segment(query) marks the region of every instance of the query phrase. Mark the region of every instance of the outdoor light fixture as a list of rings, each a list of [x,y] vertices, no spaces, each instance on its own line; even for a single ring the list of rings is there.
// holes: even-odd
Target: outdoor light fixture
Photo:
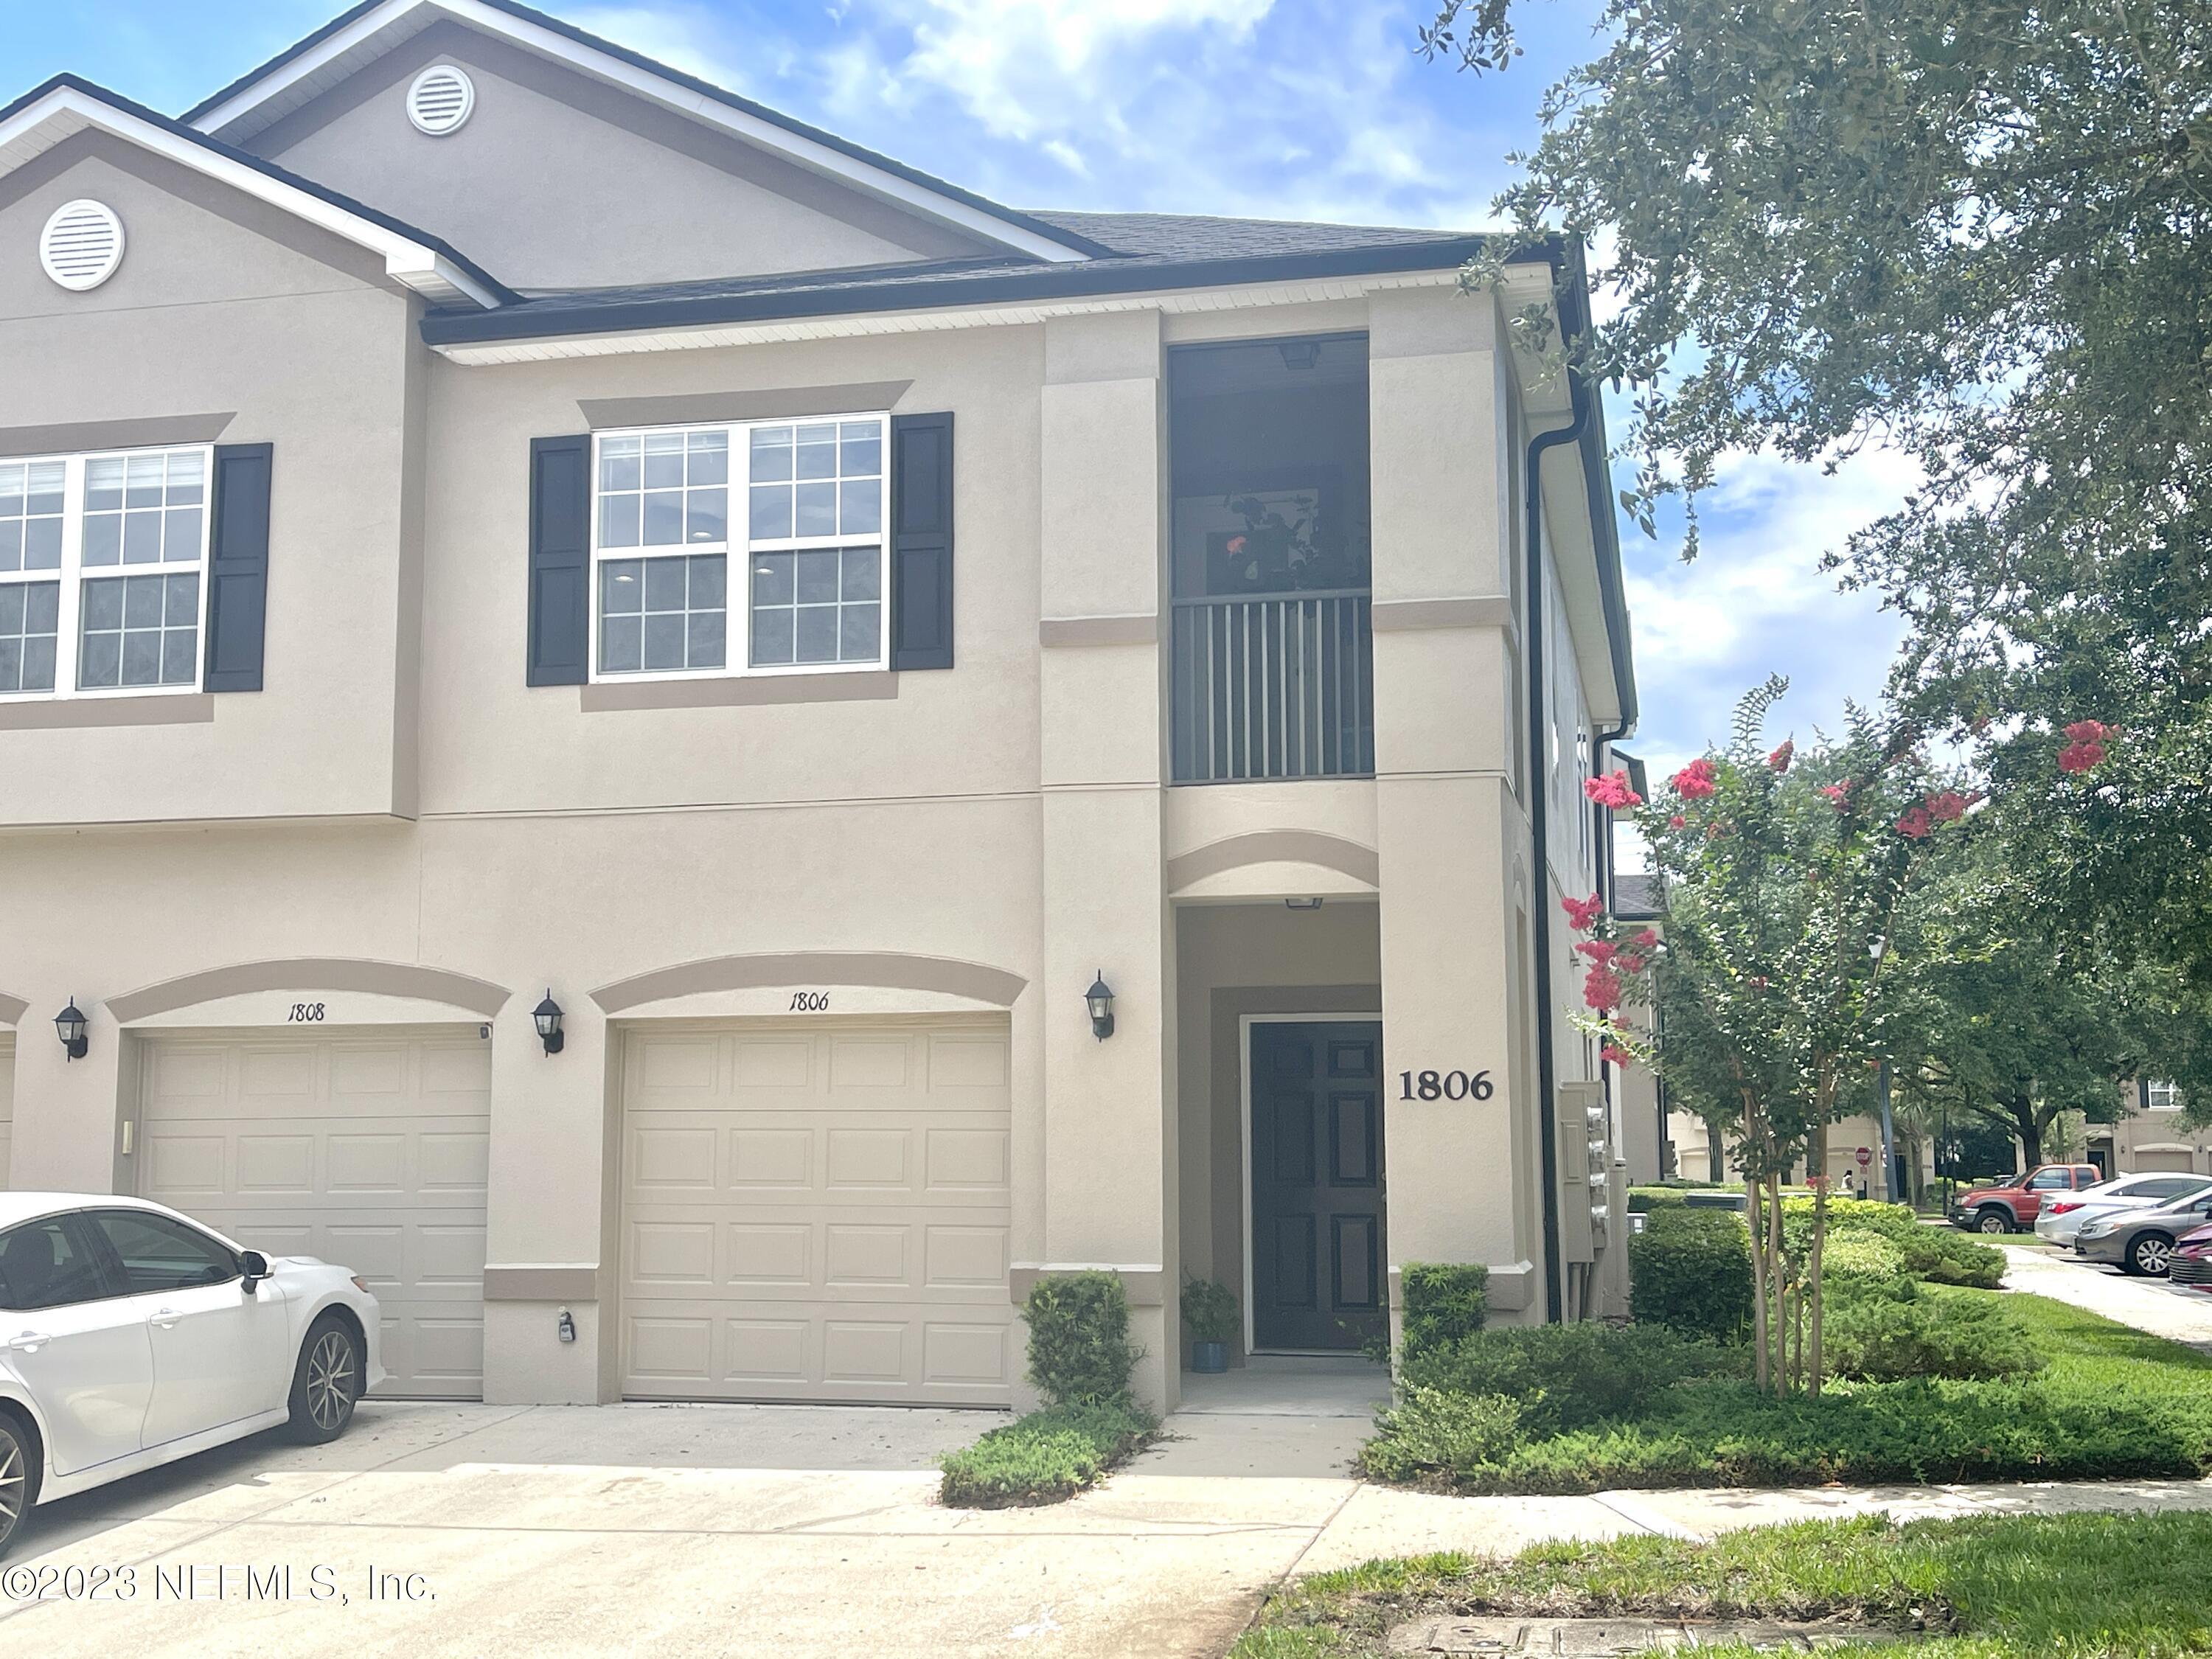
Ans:
[[[1321,343],[1315,339],[1282,341],[1279,344],[1279,350],[1286,368],[1294,371],[1310,370],[1316,366],[1321,349]]]
[[[1112,1009],[1114,994],[1103,980],[1102,968],[1085,995],[1095,1037],[1102,1042],[1115,1032],[1115,1018]]]
[[[1318,910],[1322,907],[1323,901],[1320,896],[1300,897],[1286,897],[1284,902],[1287,908],[1296,911]]]
[[[70,1061],[84,1057],[88,1051],[87,1018],[76,1006],[73,998],[54,1020],[58,1034]]]
[[[562,1030],[563,1011],[553,1000],[549,988],[544,999],[532,1012],[537,1032],[544,1044],[545,1053],[549,1057],[561,1053],[565,1044],[565,1036]]]

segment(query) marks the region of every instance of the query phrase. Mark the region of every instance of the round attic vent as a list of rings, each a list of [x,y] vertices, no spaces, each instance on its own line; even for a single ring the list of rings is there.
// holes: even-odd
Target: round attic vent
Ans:
[[[453,64],[437,64],[423,70],[410,84],[406,99],[407,113],[414,127],[429,137],[448,136],[465,124],[473,109],[474,85],[465,72]]]
[[[104,283],[118,267],[124,251],[125,237],[122,224],[112,209],[96,201],[81,198],[64,204],[48,218],[41,234],[40,247],[42,267],[55,283],[70,291],[87,291]]]

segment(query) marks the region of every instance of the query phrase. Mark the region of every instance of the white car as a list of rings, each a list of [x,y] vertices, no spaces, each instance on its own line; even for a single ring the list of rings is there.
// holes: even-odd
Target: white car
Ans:
[[[0,1551],[33,1504],[70,1495],[279,1425],[307,1443],[332,1440],[348,1426],[361,1393],[380,1382],[378,1304],[359,1277],[308,1257],[268,1259],[161,1205],[117,1195],[0,1192]]]
[[[2033,1228],[2039,1238],[2063,1246],[2074,1244],[2084,1223],[2131,1210],[2152,1207],[2212,1189],[2212,1177],[2169,1173],[2147,1173],[2120,1176],[2073,1193],[2053,1194],[2042,1206]]]

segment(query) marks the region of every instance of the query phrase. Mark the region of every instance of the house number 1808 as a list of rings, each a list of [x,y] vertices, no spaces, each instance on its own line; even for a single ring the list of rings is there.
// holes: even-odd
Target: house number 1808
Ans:
[[[1456,1070],[1443,1073],[1427,1069],[1418,1073],[1409,1071],[1401,1073],[1401,1099],[1431,1101],[1438,1099],[1486,1101],[1493,1097],[1495,1089],[1486,1069],[1472,1073]]]

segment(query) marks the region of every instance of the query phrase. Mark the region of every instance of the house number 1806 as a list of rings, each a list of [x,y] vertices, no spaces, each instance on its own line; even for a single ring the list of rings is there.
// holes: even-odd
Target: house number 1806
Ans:
[[[1487,1070],[1472,1073],[1456,1070],[1443,1073],[1433,1070],[1424,1070],[1418,1073],[1408,1071],[1401,1073],[1401,1099],[1431,1101],[1438,1099],[1487,1101],[1494,1096],[1494,1087]]]

